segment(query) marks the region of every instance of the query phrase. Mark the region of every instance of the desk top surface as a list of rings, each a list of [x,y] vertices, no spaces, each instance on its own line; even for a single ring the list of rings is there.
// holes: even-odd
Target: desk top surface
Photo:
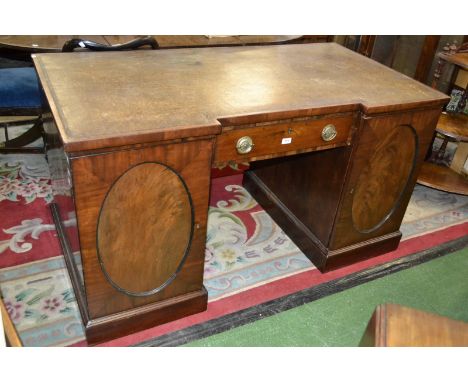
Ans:
[[[248,123],[362,109],[367,114],[404,110],[420,107],[439,106],[448,100],[447,96],[378,63],[333,43],[282,45],[259,47],[240,47],[120,52],[38,54],[34,56],[35,64],[67,151],[78,151],[160,140],[215,134],[219,133],[222,125]]]

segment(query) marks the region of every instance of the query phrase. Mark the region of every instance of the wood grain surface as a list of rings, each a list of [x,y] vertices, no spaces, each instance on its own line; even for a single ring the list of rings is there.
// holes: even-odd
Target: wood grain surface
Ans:
[[[220,118],[249,115],[266,116],[273,113],[278,120],[284,118],[281,113],[301,117],[313,110],[328,107],[331,113],[355,105],[368,114],[440,105],[448,100],[447,96],[382,65],[334,43],[299,44],[253,47],[242,47],[123,52],[38,54],[33,59],[67,151],[75,151],[145,142],[215,134],[220,132]]]
[[[408,307],[392,304],[384,304],[377,307],[372,317],[361,341],[361,346],[391,347],[464,347],[468,346],[468,323],[451,319],[446,317]]]
[[[350,142],[351,128],[354,118],[354,114],[347,114],[343,116],[327,116],[319,118],[259,125],[243,128],[238,128],[231,130],[223,129],[223,133],[217,138],[214,161],[220,163],[231,161],[242,161],[262,159],[269,157],[291,155],[306,151],[322,149],[344,145]],[[246,154],[239,154],[236,149],[236,143],[242,136],[248,136],[252,138],[254,145],[252,151]],[[330,141],[324,141],[321,135],[322,131],[329,123],[335,126],[337,133],[336,137]],[[285,144],[283,139],[290,139],[289,143]]]
[[[379,227],[397,204],[406,186],[414,168],[418,147],[417,134],[410,125],[389,125],[381,126],[379,133],[383,135],[376,146],[373,154],[368,159],[367,164],[362,170],[355,187],[352,206],[352,218],[355,228],[361,232],[369,232]]]
[[[183,143],[161,144],[148,147],[111,152],[72,158],[71,163],[85,285],[89,314],[91,320],[189,293],[202,290],[211,161],[213,139],[203,139]],[[156,273],[158,269],[167,276],[180,261],[180,253],[175,253],[187,239],[187,198],[179,184],[169,180],[170,186],[174,186],[175,197],[166,194],[167,186],[159,178],[160,184],[156,185],[157,178],[166,175],[146,173],[145,165],[140,167],[144,171],[128,178],[129,183],[122,186],[128,190],[122,194],[118,188],[115,196],[105,202],[106,196],[121,175],[135,166],[146,162],[163,163],[176,171],[184,180],[192,199],[194,214],[193,237],[189,253],[175,279],[158,293],[144,297],[130,296],[115,289],[102,272],[97,251],[98,220],[103,203],[107,203],[104,209],[117,210],[109,212],[121,220],[112,222],[106,219],[107,229],[100,225],[101,230],[117,233],[121,230],[114,225],[121,224],[138,239],[132,243],[132,238],[127,236],[113,238],[123,246],[119,249],[113,246],[111,237],[103,240],[118,253],[104,253],[106,267],[111,267],[113,276],[118,277],[118,281],[131,291],[141,291],[160,283]],[[125,213],[122,206],[126,209],[133,208],[135,213],[125,217],[129,222],[123,221]],[[167,205],[158,206],[154,198],[159,192],[162,202],[167,201]],[[165,215],[165,221],[158,220],[158,211],[164,214],[171,212],[176,215]],[[176,245],[172,239],[163,235],[173,235],[182,241]],[[173,229],[173,224],[180,224],[181,233]],[[144,260],[141,264],[131,264],[135,259]],[[137,197],[137,203],[132,207],[132,197]],[[131,180],[140,182],[130,186]],[[170,250],[167,245],[175,245]],[[119,265],[127,268],[119,270]],[[148,220],[144,225],[142,218]],[[147,201],[147,210],[143,207]],[[132,268],[137,274],[131,274]],[[129,224],[137,225],[130,228]]]
[[[263,183],[300,222],[322,243],[325,249],[328,244],[343,186],[343,180],[345,176],[351,151],[350,147],[342,147],[337,149],[308,153],[275,160],[260,161],[251,163],[249,173],[253,172]],[[262,207],[273,216],[277,216],[276,221],[289,236],[299,237],[303,232],[296,234],[290,232],[293,226],[286,217],[274,211],[277,207],[274,203],[263,203]],[[249,191],[261,197],[256,191],[249,187]]]
[[[109,190],[102,206],[98,222],[97,239],[98,252],[103,270],[113,285],[125,294],[136,295],[154,294],[172,281],[181,265],[190,245],[192,230],[192,209],[190,197],[185,186],[179,176],[167,166],[157,163],[141,163],[123,173]]]
[[[426,152],[432,141],[433,133],[442,109],[419,111],[363,118],[357,134],[354,138],[353,151],[350,160],[350,167],[346,176],[342,199],[339,206],[330,243],[330,250],[335,250],[374,238],[392,233],[398,232],[402,220]],[[404,155],[409,162],[414,148],[414,139],[407,134],[410,130],[406,126],[410,126],[418,136],[418,150],[415,160],[414,170],[406,183],[410,163],[403,161],[397,155]],[[394,143],[388,140],[388,135],[400,140],[402,148],[395,148]],[[382,145],[382,141],[394,148],[385,154],[387,147]],[[373,229],[367,231],[374,223],[379,225]],[[381,176],[380,171],[386,172],[388,176]],[[374,160],[379,159],[386,161],[378,163]],[[374,198],[373,193],[377,193],[381,196]],[[401,197],[395,197],[401,192]],[[393,165],[398,165],[393,170]]]

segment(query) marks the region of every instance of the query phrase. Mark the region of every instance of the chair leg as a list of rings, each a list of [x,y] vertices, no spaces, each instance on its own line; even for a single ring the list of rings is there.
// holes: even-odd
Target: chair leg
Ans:
[[[23,147],[33,142],[42,136],[42,117],[40,117],[34,122],[33,126],[24,133],[17,137],[9,140],[7,126],[24,124],[25,122],[4,124],[5,134],[5,142],[0,142],[0,152],[5,153],[43,153],[45,148],[35,148]]]

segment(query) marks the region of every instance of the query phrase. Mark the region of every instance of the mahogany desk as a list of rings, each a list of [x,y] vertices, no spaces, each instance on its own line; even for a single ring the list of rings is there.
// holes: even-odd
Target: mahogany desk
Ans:
[[[51,109],[51,116],[45,122],[47,148],[55,195],[53,212],[89,341],[96,343],[205,310],[208,296],[203,286],[203,269],[211,166],[234,161],[251,162],[250,170],[244,175],[244,185],[318,268],[326,270],[395,249],[401,238],[399,228],[442,107],[448,100],[447,96],[371,60],[333,43],[313,44],[123,52],[36,54],[33,59]],[[78,231],[69,223],[76,212]],[[82,269],[74,262],[74,254],[81,257]]]

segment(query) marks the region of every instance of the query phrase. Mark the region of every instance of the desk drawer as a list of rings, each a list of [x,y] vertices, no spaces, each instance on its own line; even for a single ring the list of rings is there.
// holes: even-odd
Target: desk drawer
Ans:
[[[331,116],[313,119],[266,124],[243,128],[238,127],[232,130],[223,131],[217,138],[215,153],[215,163],[224,163],[230,161],[249,161],[274,157],[281,155],[287,155],[345,145],[351,137],[351,129],[354,118],[353,113],[345,116]],[[242,145],[238,150],[238,144]]]

